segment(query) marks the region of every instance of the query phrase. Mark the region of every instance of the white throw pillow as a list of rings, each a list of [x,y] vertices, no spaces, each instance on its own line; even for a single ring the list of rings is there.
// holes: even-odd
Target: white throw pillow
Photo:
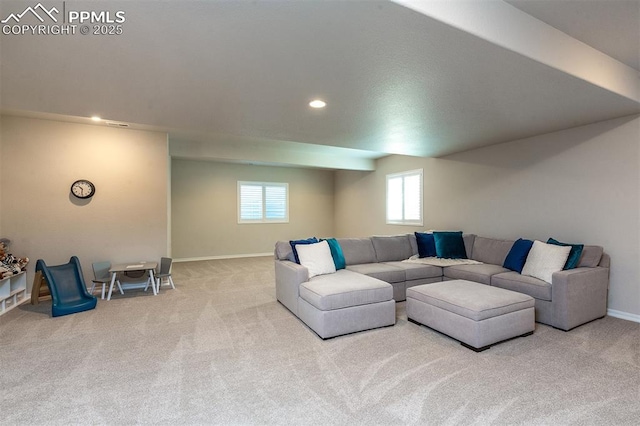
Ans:
[[[335,266],[329,245],[327,241],[322,241],[318,243],[302,245],[297,245],[296,248],[301,265],[305,266],[309,272],[309,279],[317,275],[328,274],[336,272]]]
[[[562,270],[568,258],[571,248],[570,246],[560,246],[546,243],[536,240],[533,245],[527,257],[527,259],[522,271],[522,275],[526,275],[538,278],[551,284],[553,273]]]

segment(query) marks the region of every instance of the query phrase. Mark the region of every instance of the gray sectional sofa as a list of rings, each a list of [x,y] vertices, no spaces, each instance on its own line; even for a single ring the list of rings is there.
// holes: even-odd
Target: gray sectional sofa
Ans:
[[[470,265],[439,266],[402,262],[419,252],[414,234],[392,236],[375,236],[367,238],[349,238],[337,239],[345,258],[346,268],[333,274],[315,276],[309,280],[307,269],[295,262],[289,241],[276,242],[275,260],[276,296],[279,301],[323,338],[395,324],[395,302],[406,300],[406,290],[413,286],[449,280],[462,279],[524,293],[535,298],[535,321],[567,331],[577,326],[606,315],[610,259],[600,246],[585,246],[577,268],[554,273],[551,283],[507,269],[502,266],[515,241],[482,237],[471,234],[463,234],[467,257],[483,263]]]

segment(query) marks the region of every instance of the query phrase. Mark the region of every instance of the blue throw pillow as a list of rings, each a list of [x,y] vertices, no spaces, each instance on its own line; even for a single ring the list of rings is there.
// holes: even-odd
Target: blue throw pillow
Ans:
[[[345,269],[346,263],[342,249],[338,242],[335,238],[326,239],[329,245],[331,253],[335,266],[336,270]]]
[[[562,246],[570,246],[571,250],[568,258],[563,268],[565,270],[572,269],[576,268],[578,264],[584,248],[584,244],[572,244],[560,242],[552,238],[548,238],[547,244],[552,244]]]
[[[462,259],[467,259],[466,251],[463,238],[462,237],[462,231],[450,231],[446,232],[433,232],[437,257],[441,258]]]
[[[520,238],[514,242],[511,249],[504,262],[503,267],[521,273],[525,263],[526,263],[527,257],[533,245],[533,241],[525,239]]]
[[[296,240],[290,241],[290,245],[291,245],[294,256],[295,262],[299,264],[300,264],[300,262],[296,248],[296,245],[301,244],[312,244],[317,243],[320,241],[315,237],[311,237],[311,238],[300,240]]]
[[[434,235],[430,233],[423,233],[415,232],[416,240],[417,240],[418,252],[420,258],[431,257],[436,257],[436,249],[435,244]]]

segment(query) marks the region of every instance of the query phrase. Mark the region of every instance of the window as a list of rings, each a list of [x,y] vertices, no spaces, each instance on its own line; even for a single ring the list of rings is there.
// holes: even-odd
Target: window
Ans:
[[[387,186],[386,190],[387,218],[387,224],[416,225],[423,226],[422,209],[422,197],[423,169],[404,172],[387,175],[386,180]]]
[[[245,182],[238,181],[238,223],[269,223],[288,222],[288,183],[280,183]]]

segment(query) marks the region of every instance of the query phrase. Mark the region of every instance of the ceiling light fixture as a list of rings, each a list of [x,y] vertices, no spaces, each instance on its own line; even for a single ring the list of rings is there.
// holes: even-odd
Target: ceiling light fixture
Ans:
[[[309,106],[313,108],[323,108],[326,106],[326,102],[323,101],[318,99],[315,99],[309,103]]]
[[[98,116],[92,116],[91,119],[92,121],[99,122],[101,121],[101,118]]]

